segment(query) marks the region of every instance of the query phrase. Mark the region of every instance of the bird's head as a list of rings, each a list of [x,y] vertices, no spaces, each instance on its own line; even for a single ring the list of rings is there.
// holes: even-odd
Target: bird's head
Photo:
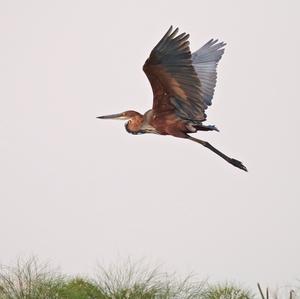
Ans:
[[[126,131],[132,134],[138,134],[143,133],[140,129],[142,125],[144,119],[142,115],[136,111],[130,110],[121,113],[97,117],[97,118],[102,119],[109,119],[124,120],[128,120],[128,121],[125,125]]]

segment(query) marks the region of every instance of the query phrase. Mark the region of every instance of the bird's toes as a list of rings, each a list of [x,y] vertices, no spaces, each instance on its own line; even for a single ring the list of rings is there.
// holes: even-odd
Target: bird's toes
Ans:
[[[248,171],[247,169],[243,164],[243,163],[235,159],[231,159],[231,164],[234,165],[234,166],[239,168],[247,172]]]

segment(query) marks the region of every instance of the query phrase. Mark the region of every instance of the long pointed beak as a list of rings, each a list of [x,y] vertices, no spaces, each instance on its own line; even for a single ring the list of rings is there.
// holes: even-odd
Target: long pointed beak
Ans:
[[[118,113],[120,114],[115,114],[104,116],[99,116],[96,118],[101,119],[115,119],[124,120],[129,119],[123,114],[125,113]]]

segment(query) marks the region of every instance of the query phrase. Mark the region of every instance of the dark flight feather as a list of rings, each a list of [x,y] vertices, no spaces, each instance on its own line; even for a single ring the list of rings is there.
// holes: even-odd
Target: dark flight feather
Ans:
[[[211,40],[196,52],[191,54],[188,41],[189,35],[183,32],[177,36],[178,28],[173,31],[172,25],[167,32],[154,48],[145,63],[143,69],[149,80],[153,90],[153,111],[157,114],[172,110],[181,118],[201,122],[206,119],[205,110],[211,103],[216,83],[216,70],[217,64],[224,52],[225,43],[217,43],[217,40]]]

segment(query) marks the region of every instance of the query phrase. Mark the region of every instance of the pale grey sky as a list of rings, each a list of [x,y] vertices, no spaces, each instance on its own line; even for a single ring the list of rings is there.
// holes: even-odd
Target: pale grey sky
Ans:
[[[0,263],[8,263],[18,256],[36,254],[43,260],[50,260],[68,273],[93,272],[96,261],[114,262],[117,257],[146,258],[160,262],[179,272],[193,271],[203,277],[209,276],[214,280],[233,280],[252,285],[256,282],[280,284],[300,278],[300,242],[299,121],[299,68],[300,38],[299,1],[68,1],[2,1],[0,5],[0,152],[1,207],[0,228]],[[152,90],[141,68],[151,50],[171,24],[190,34],[191,49],[196,50],[211,38],[218,38],[228,43],[218,69],[218,80],[213,105],[208,111],[208,123],[217,125],[221,132],[198,134],[225,153],[243,161],[250,173],[241,172],[198,144],[173,138],[152,135],[133,136],[126,133],[122,122],[97,120],[95,116],[133,109],[143,112],[152,107]]]

